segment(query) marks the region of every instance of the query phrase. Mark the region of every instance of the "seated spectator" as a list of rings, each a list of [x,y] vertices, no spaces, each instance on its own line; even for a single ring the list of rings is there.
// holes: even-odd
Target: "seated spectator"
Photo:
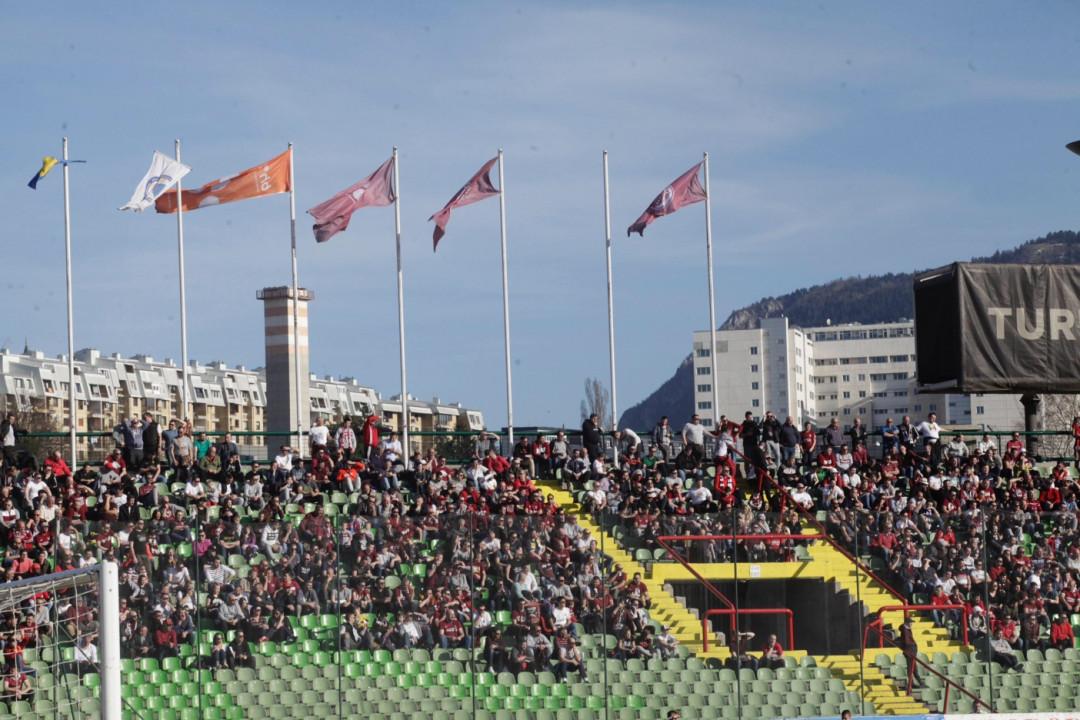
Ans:
[[[556,678],[561,682],[565,682],[569,673],[577,673],[581,682],[587,682],[587,675],[583,656],[573,637],[569,637],[568,644],[558,646],[555,668]]]
[[[783,648],[779,643],[775,634],[770,634],[763,648],[759,667],[765,667],[776,670],[784,666],[783,653]]]
[[[991,656],[991,660],[1001,665],[1008,670],[1018,670],[1022,667],[1013,648],[1008,641],[1002,634],[1000,630],[994,632],[990,645]]]

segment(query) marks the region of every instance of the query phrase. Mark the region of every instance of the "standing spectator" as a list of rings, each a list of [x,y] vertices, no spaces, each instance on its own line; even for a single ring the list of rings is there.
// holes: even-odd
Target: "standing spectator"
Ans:
[[[907,680],[909,692],[913,687],[923,687],[917,668],[918,645],[914,635],[911,616],[907,615],[901,627],[899,645],[907,663]]]
[[[767,410],[766,415],[761,424],[761,436],[765,446],[768,466],[772,469],[778,468],[781,462],[781,446],[780,437],[782,426],[772,410]]]
[[[234,456],[239,457],[239,448],[231,433],[226,433],[217,445],[217,453],[221,460],[223,466],[228,465]]]
[[[590,462],[594,461],[595,459],[603,456],[603,437],[600,425],[600,419],[598,414],[593,413],[582,423],[582,441]]]
[[[833,453],[839,454],[841,448],[845,443],[845,436],[840,426],[837,418],[832,418],[824,433],[824,444],[832,449]]]
[[[177,430],[177,435],[172,444],[172,449],[174,465],[179,468],[187,468],[194,463],[194,442],[190,434],[190,429],[185,425]]]
[[[899,442],[899,431],[891,417],[887,417],[885,424],[881,427],[882,445],[882,457],[887,458],[897,449]]]
[[[123,422],[123,426],[125,454],[125,459],[129,467],[136,470],[142,467],[144,454],[143,433],[142,422],[134,417]]]
[[[861,418],[856,417],[847,433],[850,438],[849,448],[855,449],[859,447],[860,443],[865,445],[867,441],[867,431],[865,426],[862,422]]]
[[[146,462],[153,464],[159,460],[160,449],[161,433],[159,424],[150,412],[144,412],[142,416],[143,423],[142,434],[143,455]]]
[[[365,459],[370,459],[372,453],[376,451],[380,445],[380,439],[378,426],[379,416],[373,414],[365,417],[363,425],[361,429],[361,446],[363,455]]]
[[[790,460],[793,461],[796,456],[796,451],[800,441],[800,433],[797,427],[794,423],[794,418],[789,415],[786,419],[780,430],[779,437],[781,463],[786,463]]]
[[[665,464],[670,462],[673,456],[672,433],[668,416],[661,417],[653,431],[653,441],[663,456],[663,460]],[[1080,462],[1080,453],[1078,453],[1078,462]]]
[[[352,427],[352,422],[351,417],[345,416],[341,425],[337,430],[335,434],[335,444],[344,451],[345,460],[351,460],[353,454],[356,450],[357,444],[357,440],[355,432]],[[370,448],[365,449],[370,453]]]
[[[551,444],[551,472],[554,474],[563,469],[570,457],[570,447],[569,442],[564,431],[560,430]]]
[[[174,444],[179,435],[177,427],[177,421],[170,420],[166,429],[162,434],[162,440],[164,444],[164,455],[166,460],[169,465],[175,467],[176,463],[174,451]]]
[[[908,451],[913,450],[918,436],[918,432],[912,424],[910,416],[904,415],[901,423],[897,428],[897,434],[900,447],[906,447]]]
[[[940,462],[941,450],[940,435],[941,429],[937,422],[937,418],[936,413],[931,412],[926,420],[920,423],[916,428],[924,450],[929,457],[932,465],[936,465]]]
[[[684,448],[689,454],[694,463],[700,463],[705,456],[704,440],[705,430],[699,415],[695,412],[691,418],[684,426],[681,433]]]
[[[320,451],[326,449],[329,439],[329,430],[326,426],[323,417],[317,417],[309,430],[309,438],[312,457]]]
[[[747,478],[756,478],[758,468],[764,465],[760,444],[762,437],[761,430],[751,411],[747,411],[739,430],[739,434],[743,442],[744,470]]]
[[[16,415],[13,413],[8,413],[2,423],[0,423],[0,447],[2,447],[4,469],[15,468],[17,463],[16,444],[16,440],[17,436],[20,432],[16,425]]]
[[[805,471],[809,471],[812,466],[817,445],[817,432],[812,423],[808,421],[805,422],[803,431],[801,435],[801,442],[802,464]]]

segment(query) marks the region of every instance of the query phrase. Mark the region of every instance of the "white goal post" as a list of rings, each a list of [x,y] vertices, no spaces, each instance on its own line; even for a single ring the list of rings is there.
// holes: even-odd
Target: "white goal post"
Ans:
[[[11,711],[18,716],[20,710],[32,709],[35,713],[51,715],[62,708],[68,708],[67,716],[78,718],[99,717],[103,720],[121,720],[121,676],[118,569],[115,562],[102,562],[88,567],[43,575],[0,584],[0,615],[11,620],[13,641],[27,647],[15,663],[14,671],[24,678],[25,692],[12,700]],[[81,682],[83,676],[93,674],[99,676],[100,698],[85,697],[89,686]]]

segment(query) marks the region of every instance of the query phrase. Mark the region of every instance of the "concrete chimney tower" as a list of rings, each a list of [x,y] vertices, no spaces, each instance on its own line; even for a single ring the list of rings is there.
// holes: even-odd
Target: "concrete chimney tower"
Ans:
[[[301,418],[297,414],[298,405],[301,410],[305,427],[310,424],[308,316],[308,302],[314,297],[309,290],[300,287],[296,337],[293,331],[293,295],[291,286],[265,288],[257,292],[257,298],[264,303],[266,390],[266,430],[284,432],[296,429]],[[272,458],[280,445],[287,443],[296,446],[299,442],[298,438],[267,437],[267,447]],[[296,395],[298,376],[300,397],[298,404]],[[294,353],[294,347],[298,347],[298,353]]]

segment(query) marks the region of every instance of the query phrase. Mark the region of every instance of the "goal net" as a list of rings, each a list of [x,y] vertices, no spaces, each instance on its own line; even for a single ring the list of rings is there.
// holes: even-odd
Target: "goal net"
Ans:
[[[118,577],[115,563],[106,562],[84,568],[66,571],[0,584],[0,644],[3,648],[1,717],[36,718],[59,718],[120,720],[120,675],[118,609]]]

